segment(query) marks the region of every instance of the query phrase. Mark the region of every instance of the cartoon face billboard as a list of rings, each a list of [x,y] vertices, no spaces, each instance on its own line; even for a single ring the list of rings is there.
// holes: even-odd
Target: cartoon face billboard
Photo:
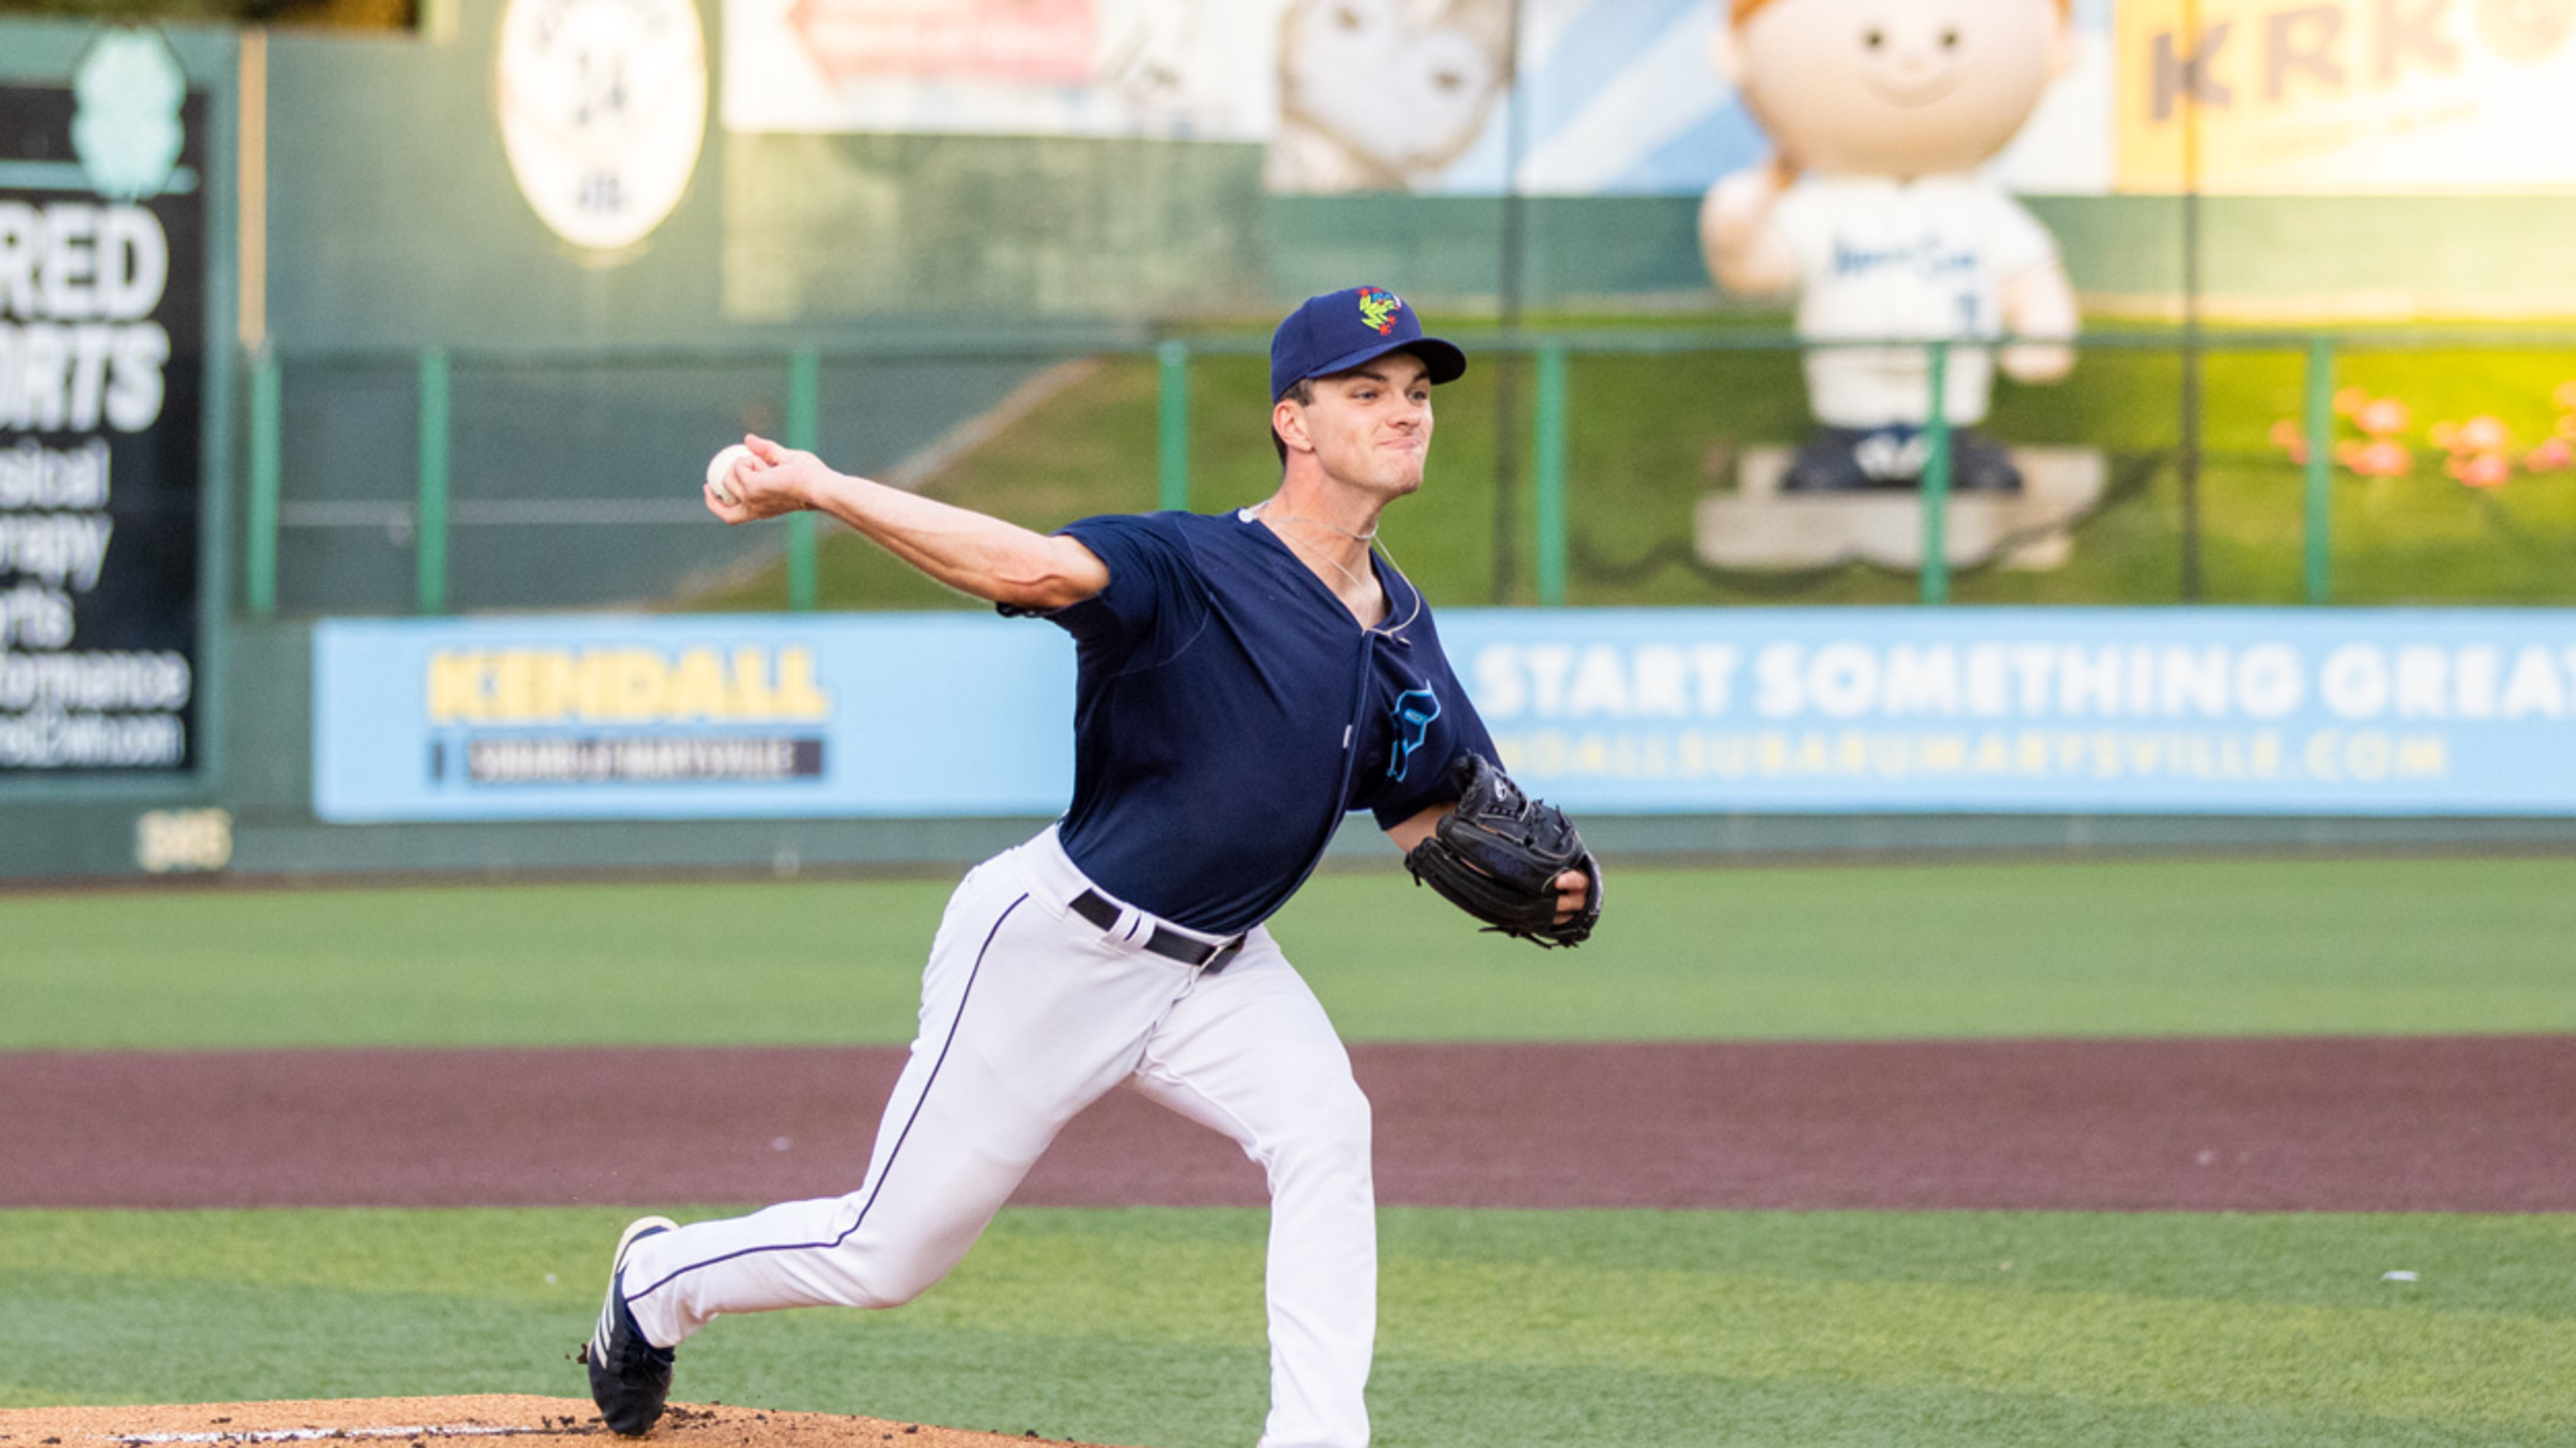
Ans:
[[[1511,87],[1512,0],[1290,0],[1283,14],[1279,40],[1279,126],[1267,153],[1266,182],[1273,191],[1289,193],[1427,189],[1484,131]]]

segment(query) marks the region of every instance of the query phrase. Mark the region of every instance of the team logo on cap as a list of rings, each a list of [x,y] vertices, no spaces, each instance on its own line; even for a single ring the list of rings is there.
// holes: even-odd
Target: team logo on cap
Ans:
[[[1363,323],[1381,335],[1391,334],[1395,326],[1395,317],[1404,304],[1392,293],[1375,288],[1361,288],[1358,298],[1359,309]]]

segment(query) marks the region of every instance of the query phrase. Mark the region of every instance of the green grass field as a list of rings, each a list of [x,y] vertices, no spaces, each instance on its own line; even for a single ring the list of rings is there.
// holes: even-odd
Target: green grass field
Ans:
[[[1780,868],[1620,867],[1609,925],[1570,956],[1475,933],[1388,856],[1383,867],[1325,872],[1273,924],[1350,1039],[1382,1041],[2316,1034],[2576,1031],[2576,859],[2240,859]],[[294,1047],[345,1044],[415,1045],[900,1043],[911,1035],[921,960],[949,886],[936,880],[789,883],[658,883],[0,897],[2,1049]]]
[[[1383,1326],[1372,1404],[1389,1448],[1697,1445],[2575,1445],[2576,1216],[1405,1211],[1385,1212]],[[2576,859],[2172,860],[1771,869],[1620,868],[1610,929],[1571,956],[1478,936],[1391,868],[1320,876],[1276,927],[1351,1037],[1372,1040],[2523,1032],[2576,1030]],[[945,886],[905,881],[0,895],[0,1049],[235,1048],[348,1044],[897,1041],[910,1027],[914,972]],[[586,1331],[610,1237],[638,1203],[542,1210],[0,1213],[0,1405],[519,1391],[579,1396],[570,1350]],[[949,1282],[894,1313],[801,1312],[723,1322],[684,1353],[679,1395],[1169,1448],[1240,1446],[1256,1436],[1264,1397],[1259,1212],[1010,1210]]]
[[[2019,1444],[2527,1445],[2576,1441],[2576,1409],[2562,1389],[2576,1350],[2576,1224],[2554,1217],[1387,1211],[1380,1359],[1372,1396],[1384,1445]],[[565,1360],[595,1310],[598,1258],[624,1214],[590,1211],[13,1213],[0,1236],[0,1404],[524,1392],[579,1396],[579,1370]],[[1258,1211],[1011,1211],[939,1289],[895,1313],[792,1313],[725,1321],[684,1352],[680,1396],[1175,1448],[1251,1442],[1265,1397]]]

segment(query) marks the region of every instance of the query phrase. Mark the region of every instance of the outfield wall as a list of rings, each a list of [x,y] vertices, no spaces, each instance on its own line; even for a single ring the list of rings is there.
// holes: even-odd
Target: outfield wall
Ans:
[[[1443,611],[1441,637],[1507,768],[1524,787],[1582,815],[1845,814],[2366,816],[2373,817],[2576,815],[2576,615],[2554,610],[2110,609],[1458,609]],[[1052,627],[964,611],[876,615],[540,616],[324,621],[312,636],[312,810],[338,825],[487,821],[1026,818],[1054,813],[1072,793],[1074,653]],[[1358,769],[1388,766],[1364,728]],[[1469,700],[1432,698],[1409,708],[1457,709]]]
[[[1633,857],[2166,849],[2552,849],[2576,846],[2574,611],[1912,610],[1453,611],[1445,630],[1471,687],[1535,789],[1576,809],[1600,850]],[[1048,816],[1069,704],[1070,649],[1043,624],[956,617],[545,618],[237,627],[221,657],[225,769],[204,782],[0,803],[0,880],[445,876],[704,870],[767,873],[956,866],[1028,835]],[[824,743],[817,769],[744,779],[677,781],[669,750],[642,776],[543,745],[612,738],[773,740],[802,733]],[[591,711],[502,681],[502,651],[551,653],[564,663],[591,649],[657,654],[660,680]],[[934,759],[914,735],[962,716],[930,711],[946,671],[992,651],[1031,665],[946,703],[989,712]],[[2091,678],[2034,684],[2031,627],[2093,650]],[[1335,846],[1353,861],[1387,857],[1363,816]],[[468,777],[476,742],[504,742],[488,786]],[[800,639],[818,649],[809,675],[777,672]],[[869,750],[902,749],[897,780]],[[1913,702],[1891,716],[1896,668]],[[673,806],[670,793],[697,788],[717,796]],[[964,782],[960,799],[936,795],[940,778]],[[1946,719],[1923,712],[1955,685]],[[539,766],[584,776],[543,785]],[[828,805],[796,790],[849,793]]]
[[[1584,194],[1283,194],[1265,183],[1260,143],[1105,136],[754,131],[711,123],[670,211],[642,240],[587,250],[547,227],[515,177],[501,121],[502,0],[430,4],[419,34],[361,37],[176,27],[166,32],[192,106],[192,206],[203,206],[201,350],[173,362],[194,383],[197,462],[161,502],[186,524],[187,597],[156,606],[189,638],[188,746],[180,766],[109,777],[94,771],[0,771],[0,878],[99,878],[220,868],[262,874],[516,869],[775,868],[969,858],[1034,826],[1038,813],[327,823],[315,810],[312,627],[242,597],[247,526],[244,360],[283,361],[283,492],[290,525],[331,541],[281,570],[316,614],[401,611],[417,558],[405,506],[428,433],[415,422],[418,357],[481,348],[528,364],[508,377],[457,376],[458,470],[558,446],[560,498],[510,500],[581,512],[630,501],[634,478],[691,436],[778,423],[775,377],[714,372],[709,355],[1021,345],[1052,355],[1065,340],[1272,316],[1285,301],[1365,275],[1452,310],[1720,311],[1691,237],[1697,177],[1655,191]],[[2517,194],[2208,196],[2197,205],[2203,314],[2512,316],[2576,313],[2559,240],[2576,226],[2576,197],[2562,188]],[[1715,798],[1678,812],[1598,816],[1596,840],[1610,850],[1775,850],[2120,844],[2536,842],[2569,838],[2565,819],[2418,811],[2380,817],[2200,816],[2065,800],[1898,814],[1856,797],[1816,813],[1712,813],[1747,801]],[[2177,310],[2186,208],[2175,196],[2096,193],[2028,197],[2064,242],[2078,287],[2098,302],[2154,313]],[[897,451],[993,407],[1030,369],[966,363],[887,408]],[[102,32],[84,22],[0,19],[0,84],[57,97]],[[0,190],[66,195],[59,137],[7,157]],[[592,361],[658,347],[677,359],[647,380]],[[711,75],[726,64],[719,6],[697,6]],[[512,595],[518,606],[599,607],[602,583],[580,597]],[[825,393],[824,413],[860,426],[863,401]],[[534,577],[550,560],[494,554],[494,570]]]

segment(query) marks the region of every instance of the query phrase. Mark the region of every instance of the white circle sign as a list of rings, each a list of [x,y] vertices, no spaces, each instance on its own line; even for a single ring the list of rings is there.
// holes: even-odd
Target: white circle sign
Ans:
[[[678,204],[694,171],[706,125],[708,78],[703,37],[693,0],[510,0],[501,20],[496,94],[499,125],[509,162],[523,195],[548,227],[570,243],[595,250],[623,249],[647,236]]]

